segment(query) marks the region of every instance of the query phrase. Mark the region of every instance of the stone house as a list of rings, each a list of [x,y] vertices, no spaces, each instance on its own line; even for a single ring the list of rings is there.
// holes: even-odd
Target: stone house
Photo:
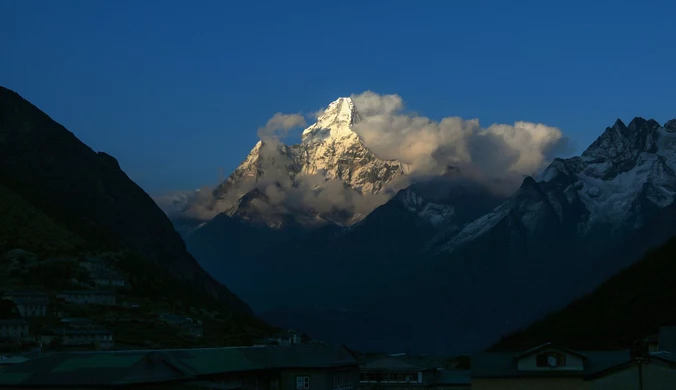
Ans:
[[[66,302],[82,304],[95,304],[112,306],[116,304],[116,295],[114,291],[100,290],[72,290],[70,291],[63,291],[56,295],[57,298],[65,300]]]
[[[94,283],[98,287],[127,287],[127,280],[125,276],[118,272],[113,270],[99,270],[90,272],[90,278]]]
[[[13,302],[23,317],[42,317],[46,316],[49,302],[49,296],[45,293],[37,291],[9,291],[4,294],[3,299],[7,299]]]
[[[94,321],[88,318],[65,317],[60,320],[60,325],[64,327],[72,328],[77,329],[83,329],[100,328],[101,326]]]
[[[171,325],[179,330],[179,334],[197,338],[203,337],[203,326],[201,321],[188,317],[182,315],[165,313],[158,316],[159,320],[170,325]]]
[[[183,315],[167,313],[158,315],[158,319],[163,322],[175,326],[195,323],[193,319]]]
[[[0,319],[0,339],[20,339],[24,337],[29,336],[29,325],[27,321],[21,317],[17,319]]]
[[[40,339],[43,343],[48,344],[58,342],[65,346],[84,345],[95,345],[102,349],[108,349],[114,346],[114,342],[112,333],[102,328],[84,328],[62,327],[52,328],[46,331],[41,335]]]
[[[259,346],[273,345],[286,346],[301,344],[304,342],[300,333],[290,331],[288,332],[284,332],[268,338],[264,339],[256,340],[255,344]]]
[[[88,257],[82,259],[78,261],[78,265],[91,273],[94,272],[104,271],[108,270],[108,264],[103,258],[97,257]]]

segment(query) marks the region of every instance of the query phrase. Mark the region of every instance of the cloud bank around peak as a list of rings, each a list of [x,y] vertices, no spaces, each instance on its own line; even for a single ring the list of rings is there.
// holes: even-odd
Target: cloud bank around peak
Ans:
[[[494,124],[484,128],[477,119],[465,119],[458,117],[448,117],[435,121],[423,116],[405,113],[403,99],[397,94],[381,95],[370,91],[351,96],[361,120],[353,126],[353,130],[360,136],[366,147],[382,159],[393,159],[410,165],[413,174],[434,174],[443,171],[448,165],[463,167],[469,171],[488,177],[495,177],[531,175],[543,168],[557,154],[567,149],[567,139],[559,128],[537,123],[519,121],[511,125],[503,124]]]
[[[201,220],[207,220],[228,209],[242,196],[256,187],[268,196],[269,203],[260,205],[266,213],[285,213],[295,210],[311,209],[324,215],[330,214],[337,210],[344,210],[352,214],[366,215],[385,202],[397,191],[415,182],[437,177],[447,172],[449,166],[458,167],[463,177],[482,183],[500,195],[508,195],[518,188],[525,175],[533,175],[542,169],[557,155],[567,150],[567,140],[560,129],[543,124],[520,121],[510,124],[494,124],[484,128],[477,119],[467,119],[451,116],[436,121],[421,115],[406,113],[403,98],[395,94],[382,95],[369,91],[350,96],[360,117],[352,127],[367,148],[381,159],[398,161],[408,165],[407,174],[390,183],[387,191],[365,197],[337,180],[327,181],[323,175],[290,173],[289,169],[295,165],[289,153],[290,149],[281,142],[291,129],[307,126],[305,115],[276,113],[258,131],[259,138],[264,141],[260,147],[255,169],[263,174],[259,176],[239,173],[240,177],[227,192],[216,197],[211,189],[157,199],[158,203],[172,216],[180,215]]]
[[[285,114],[278,112],[271,117],[267,122],[266,125],[258,130],[258,136],[261,140],[272,139],[278,139],[286,137],[288,131],[294,128],[306,126],[307,124],[304,116],[299,114]]]

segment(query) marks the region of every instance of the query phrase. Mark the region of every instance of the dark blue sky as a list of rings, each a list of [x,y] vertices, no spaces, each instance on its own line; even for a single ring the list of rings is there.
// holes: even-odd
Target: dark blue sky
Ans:
[[[449,115],[480,119],[483,125],[523,120],[557,126],[582,149],[618,117],[628,121],[635,116],[651,117],[663,122],[676,116],[676,2],[671,1],[391,1],[282,1],[58,0],[0,0],[0,84],[16,91],[52,116],[93,148],[116,156],[127,173],[151,194],[215,184],[220,166],[229,174],[257,141],[256,132],[275,112],[313,112],[338,97],[367,90],[401,95],[409,109],[437,120]]]

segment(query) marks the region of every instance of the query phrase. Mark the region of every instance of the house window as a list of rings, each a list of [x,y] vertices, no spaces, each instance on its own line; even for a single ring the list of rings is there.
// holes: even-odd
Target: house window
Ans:
[[[537,355],[536,359],[536,363],[537,367],[558,367],[566,365],[566,355],[558,352],[548,352]]]
[[[301,390],[310,389],[310,376],[296,376],[297,384],[297,390]]]
[[[334,379],[334,389],[341,390],[348,390],[354,388],[353,384],[353,380],[355,379],[354,373],[345,371],[341,372],[335,372],[333,377]]]

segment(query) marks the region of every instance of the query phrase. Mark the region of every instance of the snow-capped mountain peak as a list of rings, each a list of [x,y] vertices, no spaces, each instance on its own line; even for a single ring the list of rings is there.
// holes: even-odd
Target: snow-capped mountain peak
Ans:
[[[671,132],[676,131],[676,119],[673,119],[665,123],[664,128]]]
[[[329,104],[326,110],[318,117],[317,122],[303,131],[302,136],[303,143],[311,143],[322,142],[331,139],[338,139],[356,137],[356,133],[352,131],[351,126],[359,120],[359,116],[352,100],[348,97],[342,97]]]
[[[603,134],[583,152],[582,158],[587,161],[598,161],[602,160],[616,164],[620,164],[626,162],[635,161],[637,156],[642,152],[651,151],[655,151],[657,136],[657,131],[661,126],[655,120],[648,120],[638,117],[632,120],[627,127],[619,118],[612,127],[607,128]]]
[[[306,210],[298,210],[298,205],[273,205],[292,213],[300,212],[306,215],[317,215],[322,216],[340,214],[347,219],[335,222],[350,224],[359,220],[371,210],[358,210],[354,203],[356,197],[378,194],[386,190],[395,179],[405,174],[407,166],[396,161],[384,160],[373,154],[363,143],[351,127],[360,120],[357,108],[349,97],[341,97],[331,103],[318,117],[316,122],[303,131],[301,144],[288,145],[278,142],[259,141],[236,170],[213,191],[214,198],[219,202],[218,209],[232,210],[237,200],[255,188],[264,191],[275,191],[277,195],[271,202],[276,202],[302,198],[307,200],[304,204],[320,204],[326,210],[319,210],[311,206]],[[324,190],[326,199],[316,202],[310,201],[316,197],[321,197]],[[335,192],[345,190],[343,197]],[[381,197],[382,201],[386,201],[388,197]],[[285,196],[292,192],[294,196]],[[308,193],[299,194],[300,190]]]
[[[676,121],[669,121],[662,127],[658,122],[637,117],[627,126],[620,120],[606,130],[581,156],[564,159],[555,159],[541,175],[538,182],[528,177],[519,191],[507,202],[493,212],[468,225],[442,248],[449,251],[488,232],[501,222],[524,227],[528,234],[533,234],[542,229],[541,224],[551,222],[554,214],[561,225],[573,226],[578,237],[584,237],[592,232],[605,231],[612,237],[619,237],[639,228],[660,210],[672,204],[676,198]]]

